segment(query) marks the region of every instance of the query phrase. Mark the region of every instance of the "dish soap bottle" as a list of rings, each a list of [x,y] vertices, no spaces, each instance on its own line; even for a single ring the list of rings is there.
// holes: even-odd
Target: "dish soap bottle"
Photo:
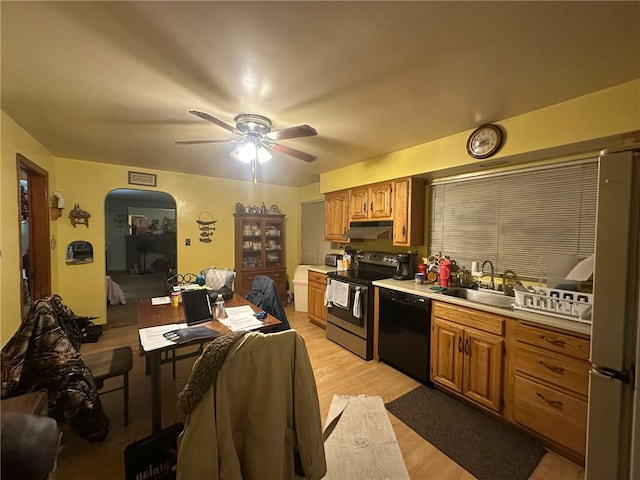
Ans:
[[[225,302],[222,296],[222,294],[218,294],[217,299],[215,303],[214,314],[214,318],[216,319],[220,319],[225,317]]]

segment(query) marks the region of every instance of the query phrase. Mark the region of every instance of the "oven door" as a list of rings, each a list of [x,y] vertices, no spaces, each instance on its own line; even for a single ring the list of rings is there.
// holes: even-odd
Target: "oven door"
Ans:
[[[368,334],[368,324],[367,320],[368,310],[367,304],[368,296],[368,287],[361,285],[348,282],[342,282],[333,278],[330,282],[347,283],[349,290],[347,306],[343,307],[332,303],[330,297],[327,309],[327,321],[359,336],[366,339]]]

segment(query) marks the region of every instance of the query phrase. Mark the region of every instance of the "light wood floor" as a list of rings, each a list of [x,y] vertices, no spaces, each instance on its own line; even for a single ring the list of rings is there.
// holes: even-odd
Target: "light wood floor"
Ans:
[[[124,429],[122,422],[122,392],[115,392],[102,396],[103,406],[111,421],[110,435],[100,444],[89,444],[81,439],[67,426],[63,426],[63,449],[60,453],[56,479],[124,479],[124,447],[129,443],[150,434],[149,380],[144,374],[144,359],[136,355],[130,381],[130,425]],[[381,396],[384,402],[389,402],[418,386],[417,382],[382,363],[363,360],[326,339],[324,330],[309,323],[306,314],[295,312],[292,307],[287,307],[287,315],[291,324],[305,339],[315,373],[323,422],[327,415],[333,394],[349,395],[364,394]],[[389,414],[411,478],[415,480],[429,479],[444,480],[473,479],[474,477],[393,416]],[[170,364],[162,366],[163,426],[183,419],[176,409],[176,396],[186,382],[192,365],[192,360],[178,361],[176,380],[172,379]],[[562,457],[548,452],[529,480],[578,480],[584,477],[583,469]],[[107,329],[98,343],[82,345],[82,351],[87,353],[120,345],[130,345],[137,351],[137,328],[133,326]],[[108,380],[116,385],[120,379]]]

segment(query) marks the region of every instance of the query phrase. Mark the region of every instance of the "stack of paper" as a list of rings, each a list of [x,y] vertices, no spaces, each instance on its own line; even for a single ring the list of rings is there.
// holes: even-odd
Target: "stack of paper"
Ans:
[[[247,305],[239,307],[230,307],[226,309],[225,308],[227,317],[218,320],[233,331],[238,331],[242,330],[244,331],[258,329],[262,327],[263,323],[255,317],[253,309],[250,306]]]
[[[151,300],[151,304],[155,306],[156,305],[160,305],[169,304],[170,302],[170,297],[168,296],[162,296],[160,297],[152,297]]]
[[[169,331],[187,327],[187,323],[181,323],[179,324],[171,324],[141,329],[139,329],[140,342],[145,352],[151,351],[176,344],[164,337],[164,333]]]

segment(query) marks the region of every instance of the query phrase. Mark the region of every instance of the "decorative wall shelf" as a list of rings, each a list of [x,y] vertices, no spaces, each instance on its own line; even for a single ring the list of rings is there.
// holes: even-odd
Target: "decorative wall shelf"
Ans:
[[[63,208],[51,207],[50,208],[50,219],[54,221],[61,217]]]
[[[91,215],[87,212],[81,209],[77,203],[76,203],[71,211],[70,210],[69,216],[71,224],[75,228],[76,224],[81,224],[89,227],[89,219]]]

